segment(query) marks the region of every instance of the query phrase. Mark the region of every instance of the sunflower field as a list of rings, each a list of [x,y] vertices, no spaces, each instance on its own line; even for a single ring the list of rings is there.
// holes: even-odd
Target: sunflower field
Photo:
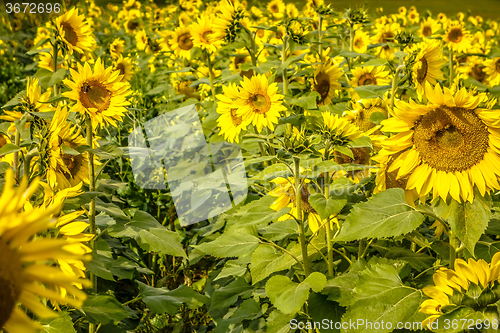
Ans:
[[[91,0],[57,2],[19,3],[5,1],[0,7],[0,333],[271,332],[498,332],[500,325],[500,29],[498,21],[462,13],[450,16],[411,6],[391,13],[357,7],[338,9],[319,0],[307,0],[303,7],[277,0],[267,2],[180,0],[161,3],[131,0],[100,5]]]

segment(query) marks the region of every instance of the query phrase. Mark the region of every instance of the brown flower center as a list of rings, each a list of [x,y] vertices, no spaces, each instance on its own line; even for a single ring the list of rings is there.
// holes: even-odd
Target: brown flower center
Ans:
[[[499,73],[500,73],[500,59],[496,61],[495,66],[495,71]]]
[[[71,178],[75,178],[77,175],[84,161],[84,157],[80,154],[81,155],[62,154],[62,158],[65,165],[68,169],[70,173]]]
[[[448,38],[451,42],[455,43],[459,43],[462,39],[463,37],[463,33],[461,28],[459,27],[455,27],[457,28],[452,28],[448,34]]]
[[[237,115],[236,110],[238,109],[232,108],[230,110],[230,114],[232,122],[234,126],[239,126],[242,122],[242,117]]]
[[[486,77],[486,73],[482,70],[486,67],[485,66],[476,64],[471,70],[471,74],[473,78],[482,83],[485,79]]]
[[[76,46],[76,45],[78,41],[78,37],[75,30],[73,28],[69,23],[65,22],[61,23],[61,24],[63,28],[65,35],[64,37],[71,45]]]
[[[395,188],[399,188],[406,189],[407,182],[410,176],[411,175],[406,175],[406,176],[398,179],[397,176],[399,170],[395,170],[391,172],[386,172],[385,175],[386,189]],[[389,168],[394,161],[405,151],[403,150],[391,157],[387,164],[387,169],[390,169]]]
[[[442,106],[431,111],[423,116],[416,122],[413,137],[415,148],[421,157],[423,161],[433,168],[447,172],[451,172],[467,170],[482,160],[487,151],[489,139],[489,135],[487,127],[476,114],[473,110],[465,109],[457,107],[448,107]]]
[[[8,320],[17,303],[22,291],[23,280],[22,273],[22,265],[18,254],[0,239],[0,327],[3,327]]]
[[[120,71],[120,75],[124,75],[126,71],[125,68],[124,64],[122,63],[118,63],[116,66],[116,70],[119,70]]]
[[[86,109],[92,108],[96,108],[100,112],[107,110],[110,105],[112,95],[110,91],[101,83],[97,81],[93,80],[84,83],[80,91],[79,95],[81,103]]]
[[[2,148],[6,143],[7,145],[7,140],[5,138],[3,134],[0,134],[0,148]]]
[[[183,50],[191,50],[192,46],[193,48],[193,43],[191,39],[191,34],[188,32],[179,36],[177,41],[178,41],[179,48],[180,48]]]
[[[361,48],[363,45],[363,40],[361,38],[357,38],[356,40],[355,38],[354,44],[356,48]]]
[[[431,27],[427,26],[424,26],[423,31],[422,29],[422,34],[427,37],[432,35],[432,31]]]
[[[323,103],[327,98],[329,94],[330,88],[330,79],[327,73],[321,72],[316,76],[316,81],[317,83],[315,87],[315,91],[316,91],[321,95],[321,99],[318,103]]]
[[[271,106],[271,101],[269,97],[266,93],[258,92],[260,93],[253,94],[250,98],[250,103],[255,112],[259,113],[260,114],[264,114],[269,111],[269,110]]]
[[[384,32],[382,35],[381,39],[381,43],[393,42],[395,36],[393,32]],[[382,48],[386,50],[390,49],[389,45],[387,45]]]
[[[421,67],[418,69],[417,74],[417,81],[422,84],[424,82],[427,75],[428,69],[428,63],[425,57],[422,57],[420,61],[421,63]]]
[[[135,31],[139,25],[139,22],[135,21],[129,21],[127,24],[127,26],[128,30]]]
[[[273,13],[278,13],[279,11],[279,6],[277,4],[273,4],[270,8]]]
[[[205,30],[201,36],[201,39],[203,43],[208,44],[210,44],[210,37],[208,37],[212,34],[212,30],[207,30],[206,32]]]
[[[377,79],[372,74],[368,73],[366,73],[361,76],[358,81],[358,86],[371,85],[376,85],[377,83]]]

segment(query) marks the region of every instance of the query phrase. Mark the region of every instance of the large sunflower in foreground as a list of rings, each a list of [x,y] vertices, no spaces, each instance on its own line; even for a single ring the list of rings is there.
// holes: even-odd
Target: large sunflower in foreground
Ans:
[[[85,15],[78,15],[78,11],[75,7],[55,19],[56,27],[60,37],[70,52],[76,51],[80,53],[83,53],[91,50],[93,45],[95,42],[90,25],[85,20]]]
[[[217,123],[220,128],[219,134],[224,136],[224,138],[230,142],[239,142],[239,135],[242,130],[246,128],[249,122],[243,121],[243,117],[237,114],[237,108],[234,104],[235,100],[239,99],[239,90],[235,83],[233,83],[228,86],[223,86],[223,94],[221,94],[216,96],[219,101],[217,105],[217,112],[221,114],[217,120]]]
[[[379,155],[399,155],[388,169],[389,173],[398,169],[397,179],[409,176],[406,186],[407,190],[415,189],[420,197],[425,197],[432,192],[434,198],[440,197],[445,200],[450,196],[457,201],[473,201],[475,186],[483,196],[492,189],[500,189],[498,178],[500,174],[500,116],[497,111],[477,107],[488,99],[485,94],[473,96],[464,89],[458,90],[454,96],[448,88],[442,89],[438,83],[433,89],[430,84],[426,82],[425,95],[428,100],[427,105],[419,105],[412,100],[408,102],[396,101],[393,117],[382,122],[383,130],[398,134],[382,142],[383,148]]]
[[[72,80],[66,79],[63,81],[71,90],[62,94],[76,102],[71,111],[75,112],[86,113],[91,118],[93,129],[100,125],[110,124],[117,127],[117,120],[121,121],[125,112],[127,111],[125,107],[130,104],[126,98],[130,94],[129,83],[121,81],[123,77],[120,72],[111,67],[105,68],[100,58],[96,60],[93,70],[87,62],[84,65],[78,64],[78,71],[70,69]]]
[[[407,52],[414,56],[414,63],[412,67],[412,75],[415,82],[417,93],[420,97],[424,92],[425,81],[433,85],[436,84],[436,79],[443,79],[444,77],[441,68],[447,61],[443,57],[440,40],[430,40],[425,42],[413,45]]]
[[[343,74],[342,70],[333,60],[329,60],[324,64],[322,64],[316,67],[314,75],[314,83],[313,90],[318,92],[321,97],[316,104],[323,105],[330,104],[336,90],[338,90],[342,87],[339,81]]]
[[[15,180],[9,168],[6,174],[4,188],[0,200],[0,327],[11,333],[36,333],[42,326],[31,319],[26,313],[26,309],[40,318],[58,317],[56,313],[39,300],[41,298],[61,304],[66,304],[76,307],[80,307],[87,296],[84,292],[72,284],[77,283],[90,287],[90,281],[66,274],[55,264],[55,259],[82,259],[83,255],[76,255],[67,251],[64,247],[72,244],[66,240],[43,237],[32,238],[38,233],[43,232],[53,226],[54,221],[50,217],[60,209],[60,205],[53,205],[45,208],[35,208],[29,211],[23,211],[23,207],[38,188],[39,181],[35,179],[29,187],[27,179],[23,179],[19,187],[14,187]],[[65,288],[65,296],[58,292],[61,288]]]
[[[468,318],[474,318],[474,312],[476,312],[482,317],[485,324],[487,318],[491,324],[494,320],[498,321],[498,315],[495,304],[500,298],[497,291],[499,286],[500,270],[500,252],[497,252],[493,257],[490,265],[482,259],[477,260],[469,259],[467,262],[461,259],[456,259],[454,269],[448,269],[442,268],[436,271],[433,276],[434,286],[430,286],[423,288],[423,292],[430,298],[424,301],[420,306],[420,312],[430,315],[423,322],[423,326],[428,326],[441,316],[450,311],[460,311],[461,308],[472,316]],[[441,323],[438,328],[443,328]]]
[[[244,122],[251,122],[257,129],[259,133],[264,126],[274,131],[274,124],[277,124],[280,116],[280,111],[287,110],[282,104],[283,95],[277,93],[278,88],[276,83],[269,84],[266,76],[261,74],[253,76],[249,79],[244,76],[241,85],[239,99],[234,102],[239,106],[236,114],[242,117]]]

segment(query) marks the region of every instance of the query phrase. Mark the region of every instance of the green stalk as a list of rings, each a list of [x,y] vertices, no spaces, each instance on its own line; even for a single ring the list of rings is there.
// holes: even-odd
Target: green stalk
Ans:
[[[215,103],[216,102],[216,98],[215,89],[213,81],[214,81],[213,69],[213,65],[211,61],[211,53],[207,51],[208,64],[209,72],[209,78],[212,96]]]
[[[57,42],[55,41],[53,45],[53,72],[56,73],[57,69],[57,63],[58,51]],[[55,97],[57,94],[57,84],[54,84],[53,89],[53,93]]]
[[[89,202],[89,211],[88,215],[89,221],[89,230],[91,234],[96,235],[96,228],[95,217],[96,213],[95,202],[95,197]],[[94,154],[88,151],[89,165],[89,191],[93,192],[95,191],[94,164]],[[86,142],[89,147],[93,148],[93,129],[91,119],[87,114],[85,121],[86,125]],[[92,283],[92,292],[94,295],[97,294],[97,277],[90,271],[90,279]],[[89,333],[95,333],[97,329],[96,325],[90,322],[89,327]],[[95,241],[94,239],[90,241],[90,247],[95,251]]]
[[[449,88],[451,89],[453,82],[453,74],[454,76],[453,69],[453,52],[450,48],[449,53]]]
[[[286,61],[286,55],[287,43],[288,35],[285,35],[283,39],[282,52],[282,70],[283,90],[283,95],[286,96],[288,87],[288,85],[286,73],[287,69],[284,66],[284,65]]]
[[[359,243],[358,254],[358,260],[362,258],[365,252],[366,242],[366,238],[362,238]]]
[[[326,224],[327,249],[327,256],[328,276],[333,278],[333,247],[331,234],[330,221],[328,220]],[[329,197],[329,185],[330,181],[329,176],[329,172],[325,172],[325,183],[324,194],[327,200]],[[329,155],[330,144],[328,141],[325,145],[324,161],[328,161]]]
[[[15,177],[16,181],[19,181],[20,173],[19,153],[17,150],[15,153],[14,151],[14,158],[13,165],[15,172]],[[20,143],[20,134],[19,129],[18,131],[16,127],[15,135],[15,139],[14,144],[19,147]]]
[[[390,110],[393,111],[394,107],[394,103],[395,93],[398,82],[398,78],[401,71],[401,70],[405,68],[404,64],[397,67],[393,78],[391,90],[391,91]],[[389,118],[391,116],[390,112],[389,114]]]
[[[353,52],[354,32],[355,33],[354,29],[354,25],[352,24],[350,24],[350,40],[349,51],[352,52]],[[347,61],[349,69],[351,69],[351,63],[353,60],[352,58],[348,58]]]
[[[320,14],[318,14],[318,27],[319,25],[318,32],[318,39],[319,43],[318,45],[319,55],[321,62],[323,62],[322,49],[322,40],[323,36],[322,31],[322,18]]]
[[[294,163],[295,179],[295,190],[297,217],[299,224],[299,239],[302,252],[303,262],[304,269],[306,277],[309,276],[310,272],[307,247],[305,236],[305,231],[304,224],[303,215],[301,207],[301,191],[300,168],[300,158],[295,156],[293,158]]]
[[[456,257],[456,250],[458,246],[457,245],[457,239],[455,233],[450,228],[449,232],[450,252],[450,260],[449,267],[450,269],[454,269],[454,265]]]

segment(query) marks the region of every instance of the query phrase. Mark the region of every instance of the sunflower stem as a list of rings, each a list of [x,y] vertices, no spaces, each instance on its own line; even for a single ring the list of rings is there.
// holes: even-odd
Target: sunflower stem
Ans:
[[[262,146],[262,142],[258,141],[259,148],[262,156],[267,156],[266,152],[263,145]],[[255,134],[259,134],[258,133],[257,129],[255,125],[253,125],[253,129]],[[267,161],[263,161],[264,165],[266,167],[268,166]]]
[[[333,278],[333,247],[331,234],[330,221],[327,221],[326,226],[327,248],[327,256],[328,276]],[[328,201],[329,195],[329,182],[330,184],[329,172],[325,172],[325,176],[324,195]],[[325,144],[324,162],[329,160],[329,155],[330,143],[328,140]],[[329,219],[329,217],[326,218]]]
[[[354,40],[354,32],[355,34],[354,27],[354,26],[351,22],[350,27],[350,31],[349,29],[350,35],[350,40],[349,51],[352,52],[353,52]],[[352,58],[348,58],[347,60],[349,68],[351,68],[351,66]]]
[[[388,117],[389,115],[389,118],[392,114],[394,109],[394,101],[396,89],[398,82],[400,72],[406,67],[403,65],[401,65],[397,67],[393,78],[391,90],[390,110]]]
[[[301,205],[302,198],[301,195],[301,187],[302,185],[300,179],[300,158],[294,155],[293,159],[294,163],[295,191],[296,206],[298,222],[299,222],[299,239],[302,252],[303,264],[304,269],[306,277],[309,276],[310,272],[307,247],[305,236],[305,230],[302,210]]]
[[[453,74],[454,76],[453,69],[453,52],[450,48],[449,53],[449,88],[451,89],[453,82]]]
[[[17,150],[15,153],[14,151],[13,159],[14,157],[13,165],[15,172],[15,177],[17,183],[19,181],[20,173],[19,153]],[[16,127],[15,135],[14,144],[19,147],[20,141],[20,134],[19,129],[18,131]]]
[[[287,76],[286,75],[287,69],[285,68],[285,64],[287,56],[286,53],[287,45],[288,35],[285,35],[283,39],[282,52],[282,71],[283,91],[283,95],[286,96],[288,88]]]
[[[322,17],[319,13],[318,15],[318,40],[319,42],[318,47],[319,55],[321,62],[323,62],[322,49],[322,40],[323,36],[322,31],[322,26],[323,20],[322,22]]]
[[[57,69],[57,65],[58,49],[57,42],[56,40],[53,44],[53,70],[54,74],[56,73]],[[53,93],[55,97],[57,94],[57,84],[54,84],[53,89]]]
[[[216,96],[215,89],[213,81],[214,81],[213,69],[213,65],[211,61],[211,53],[209,52],[207,52],[207,56],[208,60],[207,60],[209,72],[209,78],[212,96],[215,104],[216,101]]]
[[[24,176],[28,176],[26,177],[30,180],[31,163],[32,160],[35,156],[39,156],[39,152],[37,147],[36,147],[26,154],[26,155],[24,159]]]
[[[365,252],[366,242],[366,238],[362,238],[359,243],[358,254],[358,260],[360,260],[363,256]]]
[[[89,230],[91,234],[96,235],[96,228],[95,217],[96,211],[95,202],[96,204],[95,197],[89,202],[89,211],[88,215],[89,221]],[[96,187],[95,184],[94,156],[94,154],[89,151],[88,153],[89,163],[89,191],[94,192]],[[93,149],[93,130],[91,118],[87,115],[85,119],[86,129],[86,142],[89,147]],[[90,271],[90,279],[92,283],[92,290],[93,294],[97,294],[97,277]],[[95,324],[90,323],[89,330],[90,333],[95,333],[96,329]],[[90,241],[90,247],[95,251],[95,239]]]
[[[450,229],[449,233],[450,253],[450,260],[449,267],[450,269],[454,269],[454,265],[456,257],[457,247],[457,239],[455,233]]]

